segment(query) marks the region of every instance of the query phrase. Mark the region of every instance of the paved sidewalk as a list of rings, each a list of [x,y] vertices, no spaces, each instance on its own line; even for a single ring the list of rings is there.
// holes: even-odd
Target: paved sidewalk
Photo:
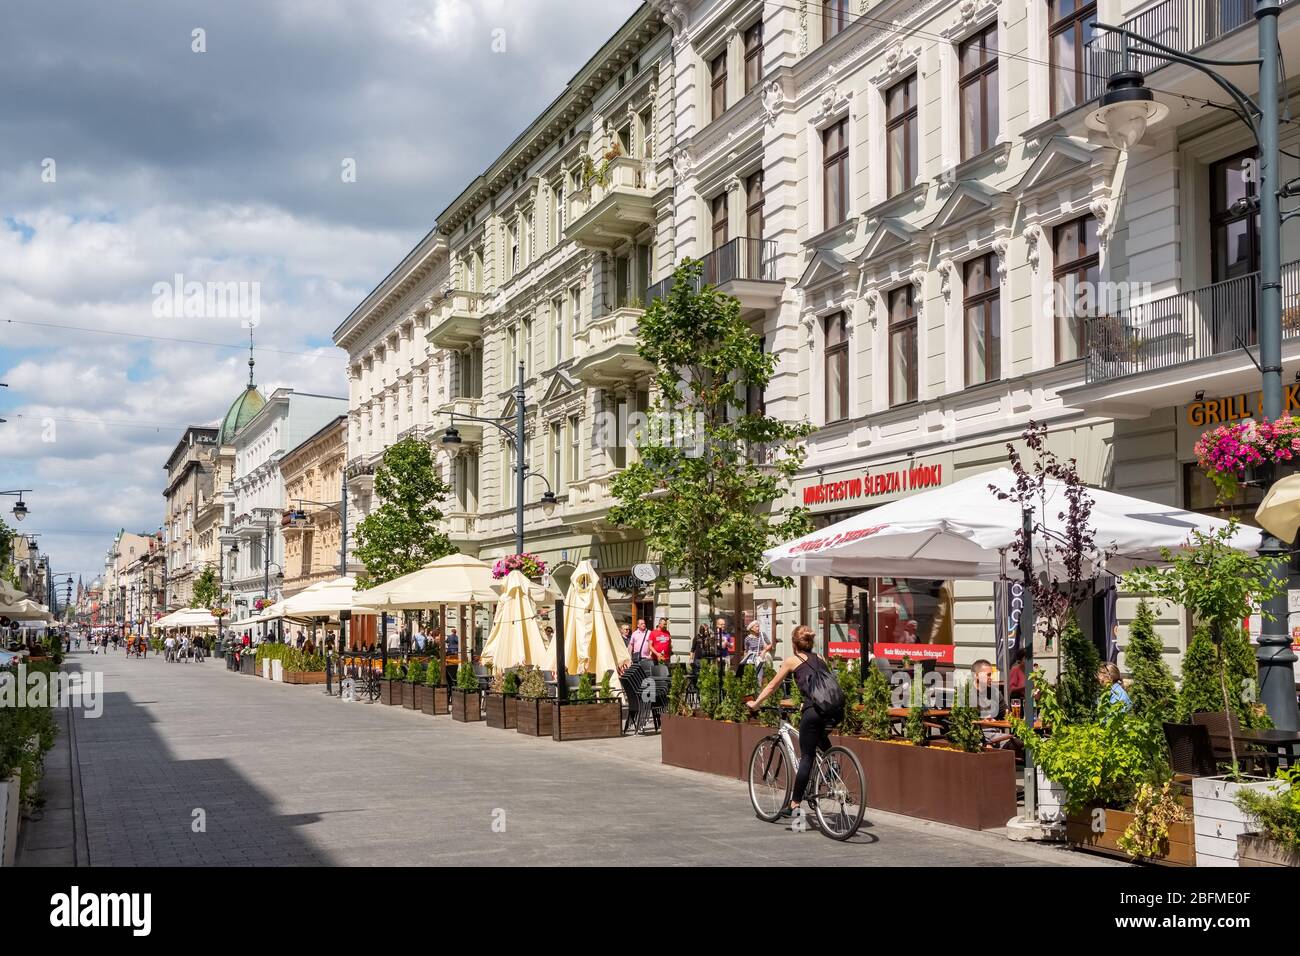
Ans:
[[[321,687],[284,685],[228,672],[220,660],[200,664],[128,659],[121,655],[71,655],[75,666],[104,671],[105,712],[96,720],[75,712],[67,787],[59,789],[56,771],[46,776],[52,790],[45,823],[65,828],[72,822],[72,807],[62,816],[62,795],[80,793],[84,825],[84,853],[68,837],[45,836],[24,855],[23,863],[55,862],[56,851],[73,852],[81,865],[453,865],[462,864],[839,865],[1108,865],[1102,859],[872,811],[854,842],[841,845],[812,831],[796,833],[754,818],[743,783],[661,765],[658,737],[559,743],[376,704],[349,703],[325,696]]]

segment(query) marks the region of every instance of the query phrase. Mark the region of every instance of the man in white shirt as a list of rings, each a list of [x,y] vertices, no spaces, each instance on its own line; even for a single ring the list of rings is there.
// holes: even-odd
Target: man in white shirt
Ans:
[[[166,654],[165,659],[169,661],[174,661],[175,657],[176,641],[175,637],[169,634],[164,643]]]

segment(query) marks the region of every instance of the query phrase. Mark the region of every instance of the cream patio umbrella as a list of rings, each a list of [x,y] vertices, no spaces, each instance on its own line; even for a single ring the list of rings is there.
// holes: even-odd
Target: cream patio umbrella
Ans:
[[[496,603],[499,596],[489,565],[472,557],[457,553],[432,561],[419,570],[368,589],[354,592],[352,610],[362,613],[378,613],[382,611],[434,609],[444,604],[467,604]]]
[[[556,667],[555,644],[546,645],[543,638],[536,605],[531,595],[532,588],[529,579],[516,569],[507,576],[497,606],[491,631],[480,655],[481,663],[492,665],[497,672],[524,665],[531,665],[546,671],[554,671]]]
[[[599,582],[599,576],[589,560],[583,560],[573,572],[565,602],[564,640],[566,672],[574,674],[590,672],[599,680],[610,670],[618,674],[622,665],[630,664],[630,656]]]
[[[335,617],[341,610],[351,610],[354,605],[355,578],[351,576],[343,576],[330,580],[318,582],[273,606],[271,610],[278,610],[275,616],[306,619],[328,617]]]
[[[1280,479],[1273,484],[1258,507],[1255,516],[1262,527],[1282,540],[1288,543],[1294,542],[1300,522],[1300,474],[1292,474]]]

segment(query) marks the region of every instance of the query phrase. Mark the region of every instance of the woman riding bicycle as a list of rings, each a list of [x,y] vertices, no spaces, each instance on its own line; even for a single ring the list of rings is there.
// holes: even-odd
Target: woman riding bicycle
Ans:
[[[842,712],[838,715],[821,713],[813,703],[813,684],[824,675],[834,681],[834,676],[824,661],[812,651],[814,631],[809,625],[799,625],[793,631],[791,637],[794,653],[783,660],[774,677],[748,705],[751,711],[756,711],[765,699],[777,691],[789,675],[793,675],[803,699],[799,728],[799,745],[800,757],[790,805],[782,812],[782,816],[790,816],[797,812],[803,799],[814,763],[815,750],[828,751],[831,746],[827,730],[842,718]]]

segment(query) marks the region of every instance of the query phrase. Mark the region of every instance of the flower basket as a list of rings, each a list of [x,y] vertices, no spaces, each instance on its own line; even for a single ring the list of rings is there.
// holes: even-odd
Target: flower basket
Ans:
[[[520,571],[528,578],[534,580],[539,579],[546,573],[547,567],[545,561],[530,553],[525,553],[507,555],[495,561],[492,567],[492,574],[495,579],[503,579],[516,570]]]
[[[1250,420],[1221,426],[1203,435],[1194,448],[1198,461],[1218,490],[1221,501],[1236,496],[1242,483],[1265,484],[1272,481],[1277,467],[1294,465],[1300,456],[1300,418],[1285,416],[1274,421],[1257,422]]]

